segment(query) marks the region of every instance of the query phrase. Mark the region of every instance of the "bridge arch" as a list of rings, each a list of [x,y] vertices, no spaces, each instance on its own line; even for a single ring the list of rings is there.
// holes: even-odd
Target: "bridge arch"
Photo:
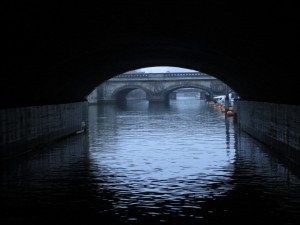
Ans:
[[[116,101],[124,101],[126,100],[126,96],[132,91],[138,89],[140,89],[144,91],[147,97],[148,94],[149,96],[149,90],[146,88],[140,85],[136,85],[132,84],[128,85],[129,84],[126,84],[120,87],[116,88],[112,94],[112,99],[114,99]]]
[[[167,89],[164,91],[163,95],[165,99],[169,99],[169,95],[173,92],[179,89],[186,88],[195,88],[201,90],[202,90],[208,93],[210,99],[213,95],[213,93],[211,89],[203,85],[187,84],[182,84],[180,85],[175,85],[171,86]]]

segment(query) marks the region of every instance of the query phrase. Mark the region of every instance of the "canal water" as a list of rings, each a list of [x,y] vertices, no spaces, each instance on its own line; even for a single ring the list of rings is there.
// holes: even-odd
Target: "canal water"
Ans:
[[[273,153],[265,146],[238,129],[232,117],[226,118],[220,110],[210,106],[204,101],[197,99],[186,99],[171,100],[168,104],[150,104],[145,100],[129,101],[124,105],[89,106],[89,117],[88,132],[65,139],[40,151],[36,151],[5,163],[1,164],[0,224],[87,224],[117,224],[138,224],[142,225],[159,224],[179,224],[183,225],[204,224],[252,224],[293,225],[300,224],[300,178],[298,170]]]

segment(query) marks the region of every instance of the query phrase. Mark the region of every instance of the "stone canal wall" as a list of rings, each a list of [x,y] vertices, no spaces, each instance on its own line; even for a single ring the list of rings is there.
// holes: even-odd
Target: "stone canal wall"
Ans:
[[[245,101],[239,101],[235,103],[236,107],[237,119],[240,128],[262,142],[268,145],[277,152],[294,163],[300,165],[300,106],[261,102]]]
[[[87,122],[87,102],[78,102],[74,103],[53,105],[36,106],[20,108],[15,108],[0,110],[0,159],[7,159],[27,152],[59,139],[84,130]]]

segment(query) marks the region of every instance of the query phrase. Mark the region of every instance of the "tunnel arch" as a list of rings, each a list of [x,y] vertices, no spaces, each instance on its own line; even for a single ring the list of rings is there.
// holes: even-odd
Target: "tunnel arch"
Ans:
[[[110,62],[111,66],[107,66],[104,68],[96,64],[92,65],[88,65],[87,71],[103,71],[102,76],[94,76],[92,73],[87,82],[84,83],[86,90],[83,96],[84,100],[88,96],[95,87],[95,84],[101,84],[106,81],[120,74],[125,73],[129,71],[140,69],[148,67],[165,66],[172,67],[177,67],[194,70],[205,73],[214,77],[225,83],[226,85],[231,86],[237,79],[231,80],[231,75],[233,76],[230,71],[222,72],[223,68],[222,66],[217,66],[218,62],[223,60],[221,59],[215,61],[216,66],[212,65],[206,65],[205,62],[198,61],[197,59],[192,59],[189,57],[184,57],[184,55],[192,53],[193,52],[187,53],[184,49],[184,53],[180,50],[173,55],[169,55],[165,57],[158,56],[160,52],[158,52],[153,56],[144,58],[145,52],[131,58],[131,54],[129,52],[128,54],[124,53],[124,57],[122,62],[114,61]],[[241,98],[247,99],[247,95],[243,95],[244,93],[240,86],[236,85],[231,89],[238,90],[235,92],[240,93]],[[150,51],[150,52],[154,52],[159,51],[155,48]],[[140,51],[146,51],[149,53],[148,49]],[[142,88],[140,87],[133,87],[136,88]],[[236,70],[238,67],[236,65]],[[143,90],[146,92],[148,90]],[[77,75],[80,77],[81,75]]]
[[[17,7],[13,4],[8,8],[6,16],[8,24],[4,30],[3,53],[7,58],[2,68],[3,79],[0,85],[1,108],[67,103],[84,101],[86,97],[96,86],[118,74],[138,68],[167,65],[192,69],[206,73],[219,79],[238,92],[243,100],[292,104],[300,104],[300,100],[295,93],[298,88],[298,75],[295,75],[298,70],[298,51],[299,43],[297,38],[298,14],[292,5],[285,6],[285,11],[281,6],[273,7],[268,6],[266,11],[259,6],[253,12],[242,4],[230,4],[220,1],[186,3],[182,1],[170,4],[159,2],[143,3],[139,2],[114,4],[103,0],[104,3],[75,5],[59,5],[53,4],[46,7],[41,3],[35,6],[28,4],[22,4]],[[36,18],[27,12],[39,14],[43,11],[43,16]],[[56,15],[60,15],[59,22],[55,19]]]
[[[90,73],[84,72],[76,75],[74,80],[68,84],[71,84],[60,92],[58,96],[52,96],[59,101],[65,97],[65,102],[74,101],[80,101],[85,100],[87,95],[93,90],[95,84],[99,84],[121,73],[139,68],[155,66],[170,66],[186,68],[206,73],[215,77],[234,89],[242,99],[252,101],[260,101],[297,104],[298,99],[294,99],[293,85],[297,84],[294,82],[289,83],[291,90],[283,92],[275,92],[273,91],[287,88],[284,80],[279,87],[276,81],[276,76],[272,78],[268,78],[272,74],[266,74],[264,70],[260,71],[256,68],[252,71],[253,68],[249,69],[238,63],[238,61],[228,60],[225,55],[211,54],[208,58],[205,51],[199,52],[194,49],[190,49],[194,46],[184,49],[178,49],[174,50],[175,46],[168,46],[168,53],[164,52],[165,57],[162,56],[160,47],[164,47],[164,43],[160,46],[161,42],[156,44],[159,45],[150,50],[148,48],[139,46],[139,54],[136,55],[129,51],[125,50],[121,54],[120,59],[113,58],[104,66],[97,63],[104,59],[95,56],[83,70],[90,71]],[[98,73],[94,73],[101,70],[101,75]],[[72,69],[65,72],[68,74]],[[90,64],[92,61],[95,64]],[[70,67],[75,66],[70,64]],[[88,76],[88,82],[86,78]]]
[[[261,4],[246,7],[244,2],[230,4],[226,1],[211,1],[175,1],[170,4],[159,1],[136,1],[130,2],[99,1],[95,4],[83,2],[79,4],[51,4],[40,2],[36,4],[6,4],[4,15],[3,40],[2,52],[4,56],[0,81],[1,111],[11,113],[9,108],[16,108],[15,113],[24,121],[23,116],[18,113],[18,108],[38,108],[36,114],[40,116],[39,108],[60,107],[64,109],[64,105],[85,105],[86,98],[96,86],[119,74],[138,68],[166,65],[191,69],[203,72],[217,78],[237,92],[243,101],[239,101],[242,117],[243,128],[259,132],[256,136],[264,141],[269,140],[274,147],[278,141],[281,145],[282,139],[273,142],[273,136],[262,136],[252,116],[256,110],[263,114],[264,109],[255,105],[268,105],[267,112],[277,112],[277,108],[289,110],[282,111],[286,117],[297,120],[299,111],[294,105],[300,106],[299,90],[299,42],[298,34],[299,18],[298,7],[292,3],[275,3],[264,8]],[[293,139],[298,149],[299,137],[297,132],[299,128],[295,126],[295,132],[289,132],[291,122],[286,120],[288,134],[283,143],[289,145]],[[271,119],[278,117],[279,114],[274,114]],[[18,137],[18,128],[15,135],[8,135]],[[32,139],[26,137],[24,143]],[[44,135],[35,138],[45,139]],[[26,112],[26,118],[32,116]],[[11,129],[9,122],[6,128]],[[45,130],[49,131],[47,123]],[[81,128],[81,121],[77,125]]]

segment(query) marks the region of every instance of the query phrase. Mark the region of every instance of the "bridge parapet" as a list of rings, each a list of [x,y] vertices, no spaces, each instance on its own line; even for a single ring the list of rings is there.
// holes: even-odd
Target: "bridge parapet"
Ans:
[[[123,79],[121,80],[128,79],[171,79],[196,79],[217,79],[207,74],[198,72],[192,72],[188,73],[184,72],[185,73],[126,73],[118,75],[110,79],[111,80],[118,80]]]

